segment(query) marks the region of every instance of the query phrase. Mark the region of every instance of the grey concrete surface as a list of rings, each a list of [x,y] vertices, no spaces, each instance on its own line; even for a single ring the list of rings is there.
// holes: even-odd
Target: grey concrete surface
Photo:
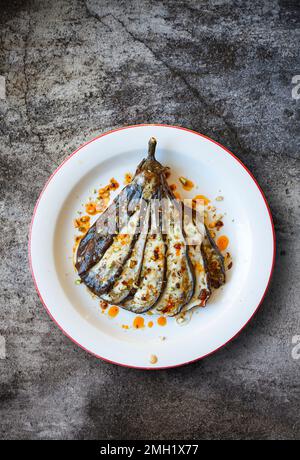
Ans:
[[[300,334],[299,309],[299,144],[300,99],[292,98],[292,77],[300,74],[300,13],[298,1],[160,0],[85,0],[14,0],[0,3],[1,50],[0,73],[6,80],[6,99],[0,100],[1,231],[0,241],[1,287],[1,312],[0,333],[6,342],[6,359],[0,359],[0,437],[24,439],[164,439],[173,438],[196,439],[296,439],[300,435],[299,406],[299,365],[293,337]],[[277,237],[277,257],[272,285],[261,309],[240,336],[215,355],[189,366],[171,370],[152,372],[126,369],[97,360],[77,347],[58,330],[43,308],[35,291],[28,267],[27,252],[28,229],[35,202],[47,178],[64,158],[83,142],[108,129],[143,122],[152,122],[182,125],[209,135],[231,149],[253,172],[265,192],[273,213]]]

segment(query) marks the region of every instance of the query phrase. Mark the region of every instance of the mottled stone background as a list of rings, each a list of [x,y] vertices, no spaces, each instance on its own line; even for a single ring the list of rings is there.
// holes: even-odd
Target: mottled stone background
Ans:
[[[0,132],[1,160],[1,314],[0,333],[6,341],[6,359],[0,359],[0,438],[136,439],[271,438],[299,438],[299,360],[292,358],[292,337],[300,334],[299,309],[299,144],[300,99],[292,98],[292,77],[299,74],[300,13],[298,1],[160,0],[86,0],[0,1],[1,51],[0,75],[6,79],[6,99],[0,100],[1,118]],[[216,354],[195,364],[172,370],[149,372],[126,369],[100,361],[84,352],[63,335],[48,317],[36,294],[28,267],[27,252],[28,229],[35,202],[47,178],[64,158],[83,142],[108,129],[143,122],[177,124],[197,130],[221,142],[239,156],[255,175],[265,192],[273,213],[277,237],[277,256],[273,283],[260,311],[239,337]]]

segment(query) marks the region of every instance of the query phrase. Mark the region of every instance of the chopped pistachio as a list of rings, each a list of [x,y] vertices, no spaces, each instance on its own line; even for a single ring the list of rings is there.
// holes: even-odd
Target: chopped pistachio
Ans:
[[[158,360],[157,356],[153,354],[153,355],[150,356],[150,363],[152,364],[156,364]]]
[[[184,185],[188,184],[187,183],[187,179],[181,176],[180,178],[179,176],[179,181]]]
[[[186,322],[186,318],[183,316],[179,316],[176,320],[177,324],[181,324],[180,325]]]

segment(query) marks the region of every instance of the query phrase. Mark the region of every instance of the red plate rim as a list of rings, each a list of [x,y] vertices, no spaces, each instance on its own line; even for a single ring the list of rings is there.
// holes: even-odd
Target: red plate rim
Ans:
[[[43,188],[35,205],[29,231],[28,250],[29,265],[35,288],[42,303],[48,314],[53,321],[65,335],[75,344],[90,354],[106,362],[129,368],[147,370],[159,370],[179,367],[193,363],[205,358],[215,353],[237,337],[249,323],[257,312],[265,297],[269,288],[274,269],[276,253],[276,241],[275,230],[271,211],[269,205],[261,188],[254,176],[238,157],[220,143],[207,136],[190,129],[179,126],[163,124],[138,124],[118,128],[105,132],[88,141],[83,144],[66,158],[56,169],[50,176]],[[89,350],[79,343],[65,331],[55,319],[50,312],[39,290],[32,266],[31,250],[32,230],[36,212],[40,201],[51,180],[64,164],[80,150],[87,145],[100,138],[119,131],[133,128],[144,127],[149,126],[171,128],[186,131],[194,134],[206,139],[222,148],[226,152],[232,156],[244,169],[252,179],[259,191],[264,201],[270,220],[273,238],[273,256],[271,268],[268,281],[263,295],[254,312],[248,320],[236,334],[223,344],[207,354],[186,362],[169,366],[154,367],[134,366],[113,361],[96,354]]]

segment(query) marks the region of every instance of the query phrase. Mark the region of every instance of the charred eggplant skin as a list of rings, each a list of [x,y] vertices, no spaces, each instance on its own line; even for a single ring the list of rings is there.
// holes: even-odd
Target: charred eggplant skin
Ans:
[[[183,219],[183,204],[177,200],[168,186],[165,173],[168,168],[163,167],[155,158],[156,141],[153,137],[149,139],[148,155],[138,166],[132,182],[124,188],[92,226],[81,240],[77,250],[75,264],[78,274],[87,287],[96,295],[134,313],[143,313],[151,309],[155,309],[169,316],[175,316],[199,295],[201,306],[205,305],[211,293],[211,287],[217,288],[225,283],[224,259],[205,226],[205,239],[199,244],[207,278],[202,285],[206,287],[199,293],[196,283],[195,269],[190,257]],[[159,201],[159,224],[156,228],[157,244],[151,244],[151,213],[147,215],[147,237],[142,238],[139,232],[142,227],[135,222],[142,219],[142,209],[144,204],[149,211],[153,199]],[[170,234],[164,236],[161,202],[164,198],[175,210],[172,230]],[[122,234],[130,237],[123,239],[124,246],[117,245],[124,228],[128,231]],[[129,231],[130,227],[124,225],[123,216],[127,222],[135,225],[133,234]],[[161,260],[151,257],[159,249]],[[180,249],[175,247],[180,240]],[[149,256],[156,264],[149,262]],[[135,271],[133,263],[138,263]]]
[[[205,239],[202,246],[205,257],[206,264],[206,268],[208,272],[211,286],[216,290],[226,283],[226,275],[224,262],[224,258],[210,234],[208,229],[205,225],[205,233],[206,231]]]
[[[116,220],[116,228],[118,231],[118,225],[119,207],[123,199],[128,205],[133,201],[141,199],[142,189],[139,185],[133,186],[130,184],[126,187],[125,187],[112,203],[110,207],[105,210],[81,240],[77,250],[75,265],[79,275],[84,280],[85,275],[93,266],[99,262],[101,258],[112,243],[115,235],[108,232],[109,227],[108,223],[112,221],[112,219]],[[127,208],[127,211],[130,215],[134,212]]]
[[[118,221],[120,206],[124,205],[128,207],[124,211],[130,217],[134,212],[138,203],[142,198],[149,199],[153,194],[152,189],[158,188],[159,182],[159,176],[164,170],[163,166],[155,160],[154,155],[156,144],[156,140],[151,137],[149,144],[148,157],[141,162],[131,183],[126,186],[114,200],[110,206],[103,212],[81,241],[77,250],[75,265],[79,275],[82,279],[86,278],[86,274],[94,265],[98,263],[110,245],[112,244],[114,235],[108,232],[109,224],[113,221],[116,227],[116,233],[119,229],[119,223]]]
[[[148,157],[141,162],[131,183],[125,187],[89,230],[80,243],[77,250],[75,266],[81,279],[94,294],[100,295],[108,291],[113,285],[117,278],[123,271],[121,266],[116,274],[104,283],[91,269],[100,262],[106,252],[113,243],[115,236],[119,232],[121,225],[119,221],[120,215],[126,213],[129,219],[135,212],[138,205],[142,199],[148,201],[153,197],[161,185],[162,175],[165,169],[160,163],[156,161],[154,156],[156,144],[155,138],[151,138],[149,142]],[[134,245],[137,239],[137,235],[132,242],[132,246],[128,252],[129,258]],[[109,231],[111,222],[115,222],[115,232]],[[124,264],[128,259],[126,257]]]
[[[109,291],[109,290],[120,276],[124,266],[120,266],[116,272],[104,282],[99,275],[90,272],[86,272],[82,277],[84,282],[91,291],[99,297],[103,294]],[[124,261],[124,265],[129,258],[132,252],[135,243],[137,239],[137,236],[134,236],[130,249]]]

